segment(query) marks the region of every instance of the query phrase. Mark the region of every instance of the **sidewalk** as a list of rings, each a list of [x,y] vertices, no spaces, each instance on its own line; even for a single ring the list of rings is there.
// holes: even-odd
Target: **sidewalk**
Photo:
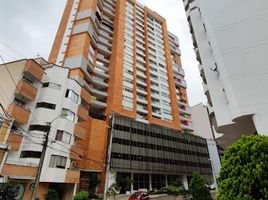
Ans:
[[[172,200],[174,199],[173,196],[169,196],[166,194],[159,194],[157,195],[150,195],[150,199],[161,200],[167,200],[171,199],[169,200],[173,199]],[[115,199],[116,200],[127,200],[129,196],[130,195],[117,195]],[[176,200],[182,200],[182,197],[177,197]],[[113,198],[108,198],[108,200],[113,200]]]

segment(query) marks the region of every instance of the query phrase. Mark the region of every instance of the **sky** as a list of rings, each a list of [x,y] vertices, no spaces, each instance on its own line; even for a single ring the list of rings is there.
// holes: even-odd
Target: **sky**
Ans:
[[[4,59],[5,62],[23,58],[31,58],[41,56],[47,59],[65,6],[67,0],[0,0],[0,54]],[[182,0],[138,0],[139,2],[162,15],[167,21],[168,30],[177,36],[180,41],[180,47],[182,54],[182,64],[185,71],[187,84],[188,86],[187,91],[190,105],[192,106],[201,102],[206,103],[206,99],[203,90],[201,78],[199,74],[198,63],[196,60],[191,39],[191,36],[187,22]]]

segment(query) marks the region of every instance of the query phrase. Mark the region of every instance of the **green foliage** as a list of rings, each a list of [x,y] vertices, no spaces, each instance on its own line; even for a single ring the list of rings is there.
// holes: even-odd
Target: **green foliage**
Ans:
[[[128,176],[124,178],[119,175],[117,175],[116,178],[116,184],[123,189],[127,191],[130,191],[131,189],[131,183],[133,182],[129,176]]]
[[[161,189],[163,191],[168,194],[173,196],[175,200],[176,196],[187,194],[186,193],[186,191],[184,187],[182,186],[178,187],[173,185],[168,185],[168,186]]]
[[[205,185],[205,181],[202,176],[198,173],[194,172],[193,175],[193,176],[189,185],[189,191],[191,196],[191,200],[210,200],[212,199],[210,193],[209,188]]]
[[[48,200],[59,200],[59,196],[55,189],[48,189],[48,193],[45,195],[45,199]]]
[[[17,197],[17,192],[15,188],[16,184],[13,181],[8,179],[7,182],[3,183],[0,184],[0,200],[15,200],[16,195]]]
[[[218,181],[219,190],[217,194],[217,200],[227,200],[231,199],[242,200],[261,200],[268,199],[268,137],[257,135],[252,135],[248,136],[243,136],[242,139],[233,144],[224,154],[222,161],[222,165]]]
[[[88,200],[89,195],[88,192],[82,191],[84,192],[79,192],[79,193],[75,195],[74,200]]]

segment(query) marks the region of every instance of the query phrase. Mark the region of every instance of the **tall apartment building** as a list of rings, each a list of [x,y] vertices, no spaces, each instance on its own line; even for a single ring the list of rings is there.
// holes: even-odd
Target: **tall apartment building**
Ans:
[[[266,53],[268,48],[267,43],[267,30],[266,25],[268,21],[268,16],[266,10],[268,3],[265,1],[252,2],[254,1],[235,1],[229,0],[208,2],[204,0],[184,0],[185,9],[193,38],[193,42],[197,58],[200,63],[199,67],[208,101],[210,115],[214,124],[219,132],[224,133],[223,143],[226,147],[243,134],[252,134],[256,133],[268,135],[268,119],[267,110],[268,110],[266,94],[263,90],[268,80],[265,62]]]
[[[181,66],[179,45],[178,38],[167,31],[167,27],[165,19],[156,13],[132,0],[68,0],[51,52],[49,58],[49,63],[41,59],[33,60],[25,60],[6,64],[15,80],[14,85],[10,84],[1,95],[6,102],[4,108],[10,117],[15,119],[15,126],[7,130],[8,124],[4,125],[1,130],[5,132],[7,138],[14,136],[9,140],[11,149],[3,166],[2,175],[12,177],[20,183],[26,185],[24,200],[30,192],[29,187],[33,181],[40,156],[42,137],[47,130],[44,126],[47,122],[53,121],[50,139],[49,149],[46,155],[41,178],[38,196],[41,200],[49,187],[56,188],[64,199],[71,199],[72,194],[78,191],[88,191],[94,189],[90,184],[91,178],[99,178],[101,182],[98,187],[97,191],[102,194],[115,180],[117,176],[132,178],[133,182],[131,186],[132,191],[140,188],[153,189],[159,189],[164,185],[182,181],[187,188],[187,177],[191,176],[193,171],[197,171],[207,176],[211,175],[211,168],[206,140],[189,134],[194,130],[191,120],[191,110],[187,103],[186,84],[184,77],[184,72]],[[5,81],[9,77],[6,71],[1,80]],[[20,144],[12,151],[14,144]],[[6,118],[3,123],[9,123]]]

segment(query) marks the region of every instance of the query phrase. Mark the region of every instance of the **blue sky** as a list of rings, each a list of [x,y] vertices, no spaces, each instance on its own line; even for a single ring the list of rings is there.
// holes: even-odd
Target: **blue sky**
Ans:
[[[0,0],[0,53],[3,57],[5,61],[10,61],[16,59],[26,58],[41,56],[47,58],[49,54],[65,4],[66,4],[66,0],[27,0],[20,1],[16,0]],[[201,102],[205,103],[206,101],[203,90],[201,77],[200,77],[194,53],[190,34],[186,18],[182,0],[139,0],[139,2],[160,14],[167,19],[168,30],[177,35],[180,41],[182,56],[182,62],[186,75],[186,79],[188,86],[187,92],[188,92],[190,106]]]

